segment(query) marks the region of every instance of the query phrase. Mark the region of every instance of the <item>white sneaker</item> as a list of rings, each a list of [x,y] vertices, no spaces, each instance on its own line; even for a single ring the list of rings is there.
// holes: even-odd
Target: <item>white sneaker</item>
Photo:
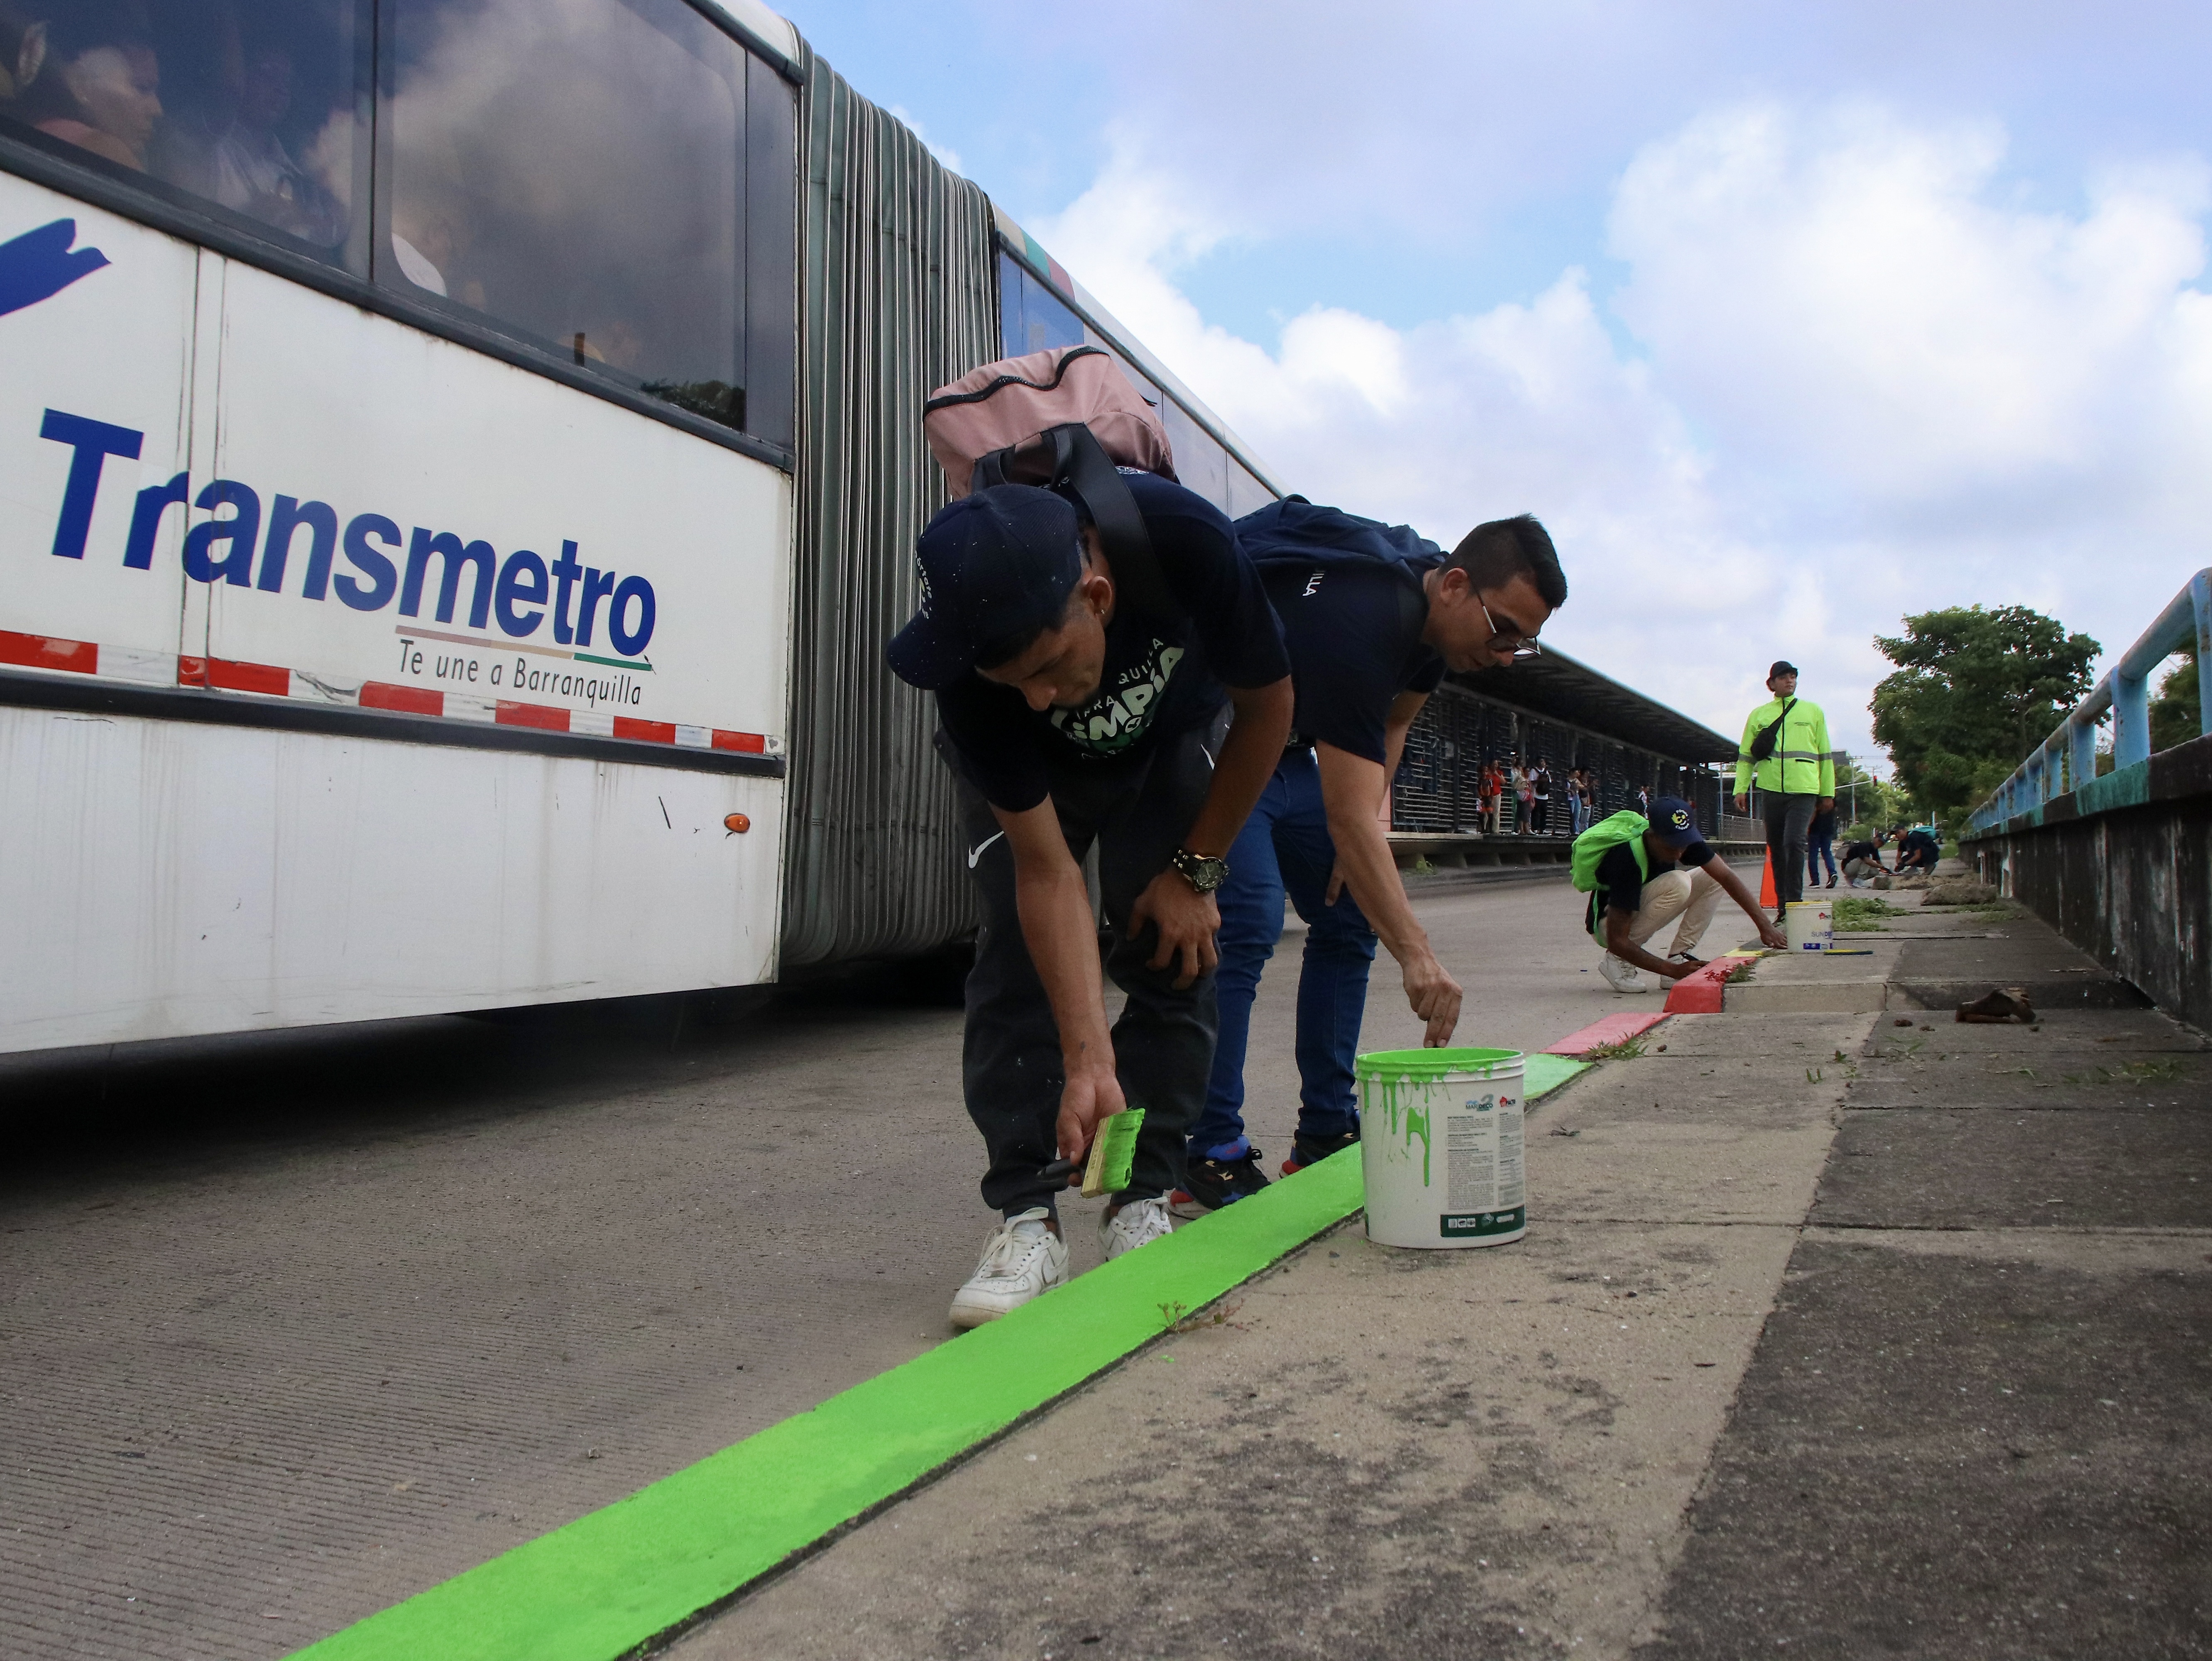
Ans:
[[[1600,974],[1616,992],[1625,994],[1640,994],[1649,990],[1636,967],[1608,952],[1601,959]]]
[[[1105,1257],[1109,1261],[1172,1232],[1173,1220],[1168,1199],[1164,1196],[1126,1202],[1109,1215],[1101,1217],[1100,1235]]]
[[[1067,1281],[1069,1257],[1066,1242],[1048,1226],[1048,1210],[1038,1206],[1006,1220],[988,1238],[975,1272],[956,1293],[949,1312],[952,1324],[963,1329],[976,1327],[1002,1316]]]

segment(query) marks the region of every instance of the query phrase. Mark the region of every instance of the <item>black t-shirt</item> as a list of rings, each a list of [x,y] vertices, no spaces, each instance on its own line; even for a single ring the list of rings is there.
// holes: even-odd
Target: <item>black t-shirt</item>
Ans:
[[[1226,699],[1225,687],[1254,688],[1272,684],[1291,672],[1279,628],[1254,567],[1240,551],[1227,516],[1197,495],[1158,476],[1122,470],[1145,522],[1164,586],[1182,610],[1177,616],[1153,615],[1118,601],[1108,627],[1102,680],[1093,697],[1079,709],[1033,712],[1018,691],[970,675],[937,693],[941,720],[969,778],[994,806],[1009,812],[1036,807],[1048,794],[1048,758],[1109,762],[1134,757],[1158,741],[1211,721]]]
[[[1432,692],[1445,670],[1442,658],[1419,639],[1428,617],[1426,603],[1405,575],[1379,561],[1365,563],[1345,562],[1305,569],[1271,563],[1262,579],[1280,622],[1295,682],[1294,742],[1318,740],[1380,764],[1385,761],[1385,726],[1389,706],[1401,691]],[[1442,555],[1410,567],[1418,575],[1442,563]]]
[[[1837,816],[1833,808],[1824,812],[1817,812],[1809,824],[1808,835],[1810,841],[1815,843],[1832,839],[1836,830]]]
[[[1879,862],[1881,849],[1880,844],[1869,840],[1859,840],[1847,844],[1840,857],[1844,862],[1863,859]]]
[[[1592,917],[1601,922],[1605,910],[1617,908],[1632,915],[1639,908],[1642,885],[1685,864],[1695,869],[1711,861],[1715,856],[1711,844],[1700,841],[1686,847],[1677,859],[1669,859],[1662,853],[1647,849],[1649,878],[1639,873],[1632,843],[1623,843],[1611,849],[1601,858],[1596,869],[1597,885],[1592,895]]]

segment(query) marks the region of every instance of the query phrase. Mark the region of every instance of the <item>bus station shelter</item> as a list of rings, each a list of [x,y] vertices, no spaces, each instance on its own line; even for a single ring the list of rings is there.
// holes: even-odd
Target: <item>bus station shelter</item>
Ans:
[[[1564,861],[1572,839],[1566,775],[1576,767],[1596,776],[1595,817],[1638,806],[1638,793],[1679,795],[1693,805],[1700,827],[1716,845],[1761,842],[1755,821],[1724,814],[1735,741],[1560,653],[1548,649],[1513,666],[1448,675],[1411,727],[1392,789],[1392,845],[1402,867],[1422,861],[1445,867]],[[1504,775],[1515,763],[1530,770],[1541,764],[1551,773],[1552,808],[1541,829],[1522,821],[1510,784],[1502,794],[1498,824],[1488,827],[1482,814],[1481,776],[1487,764]]]

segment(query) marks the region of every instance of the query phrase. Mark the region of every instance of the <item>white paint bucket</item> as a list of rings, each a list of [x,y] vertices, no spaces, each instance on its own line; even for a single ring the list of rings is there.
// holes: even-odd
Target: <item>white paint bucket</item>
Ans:
[[[1784,932],[1790,951],[1825,952],[1833,945],[1833,902],[1828,900],[1790,902],[1785,908]]]
[[[1522,1055],[1510,1050],[1464,1048],[1377,1051],[1358,1056],[1356,1063],[1362,1118],[1360,1143],[1368,1238],[1387,1245],[1428,1249],[1492,1246],[1518,1241],[1526,1232]]]

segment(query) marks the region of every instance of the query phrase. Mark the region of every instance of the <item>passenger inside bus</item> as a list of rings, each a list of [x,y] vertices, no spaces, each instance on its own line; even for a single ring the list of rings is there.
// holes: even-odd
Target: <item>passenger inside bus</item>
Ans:
[[[293,109],[295,71],[292,53],[281,44],[268,42],[255,46],[246,55],[242,82],[231,117],[216,136],[212,148],[209,194],[221,203],[319,247],[333,247],[345,240],[349,216],[333,192],[301,167],[288,149],[276,130]]]
[[[0,113],[88,152],[271,227],[329,255],[347,241],[353,180],[354,33],[358,8],[349,0],[288,5],[278,0],[178,0],[154,8],[112,0],[45,0],[46,19],[20,21],[0,10],[0,52],[11,58],[0,94]]]
[[[0,106],[8,106],[24,97],[36,81],[46,62],[48,29],[46,21],[30,20],[6,6],[0,6]]]
[[[45,133],[135,171],[146,171],[148,146],[161,114],[159,62],[150,44],[125,30],[118,18],[112,27],[54,28],[50,62],[33,82],[15,113]]]

